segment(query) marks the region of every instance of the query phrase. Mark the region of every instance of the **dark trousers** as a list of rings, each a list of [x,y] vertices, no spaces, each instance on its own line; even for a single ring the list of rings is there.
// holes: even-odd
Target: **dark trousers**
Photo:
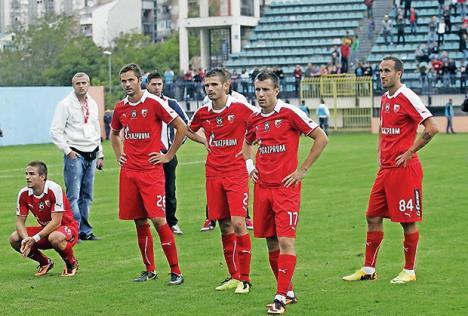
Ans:
[[[176,193],[176,168],[178,163],[176,155],[172,160],[167,163],[163,164],[165,176],[166,203],[166,219],[169,226],[171,227],[177,224],[178,220],[175,215],[177,206]]]

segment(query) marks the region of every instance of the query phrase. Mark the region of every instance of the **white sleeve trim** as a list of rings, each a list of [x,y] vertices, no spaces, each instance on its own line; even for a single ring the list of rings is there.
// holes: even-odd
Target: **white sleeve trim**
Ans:
[[[405,96],[410,102],[411,104],[421,117],[421,119],[419,123],[423,122],[427,118],[432,116],[431,112],[429,111],[420,98],[415,92],[411,90],[411,89],[407,88],[402,91]]]
[[[51,212],[64,212],[64,206],[63,191],[61,187],[59,185],[52,181],[48,181],[48,190],[52,191],[55,197],[55,203],[52,208]]]

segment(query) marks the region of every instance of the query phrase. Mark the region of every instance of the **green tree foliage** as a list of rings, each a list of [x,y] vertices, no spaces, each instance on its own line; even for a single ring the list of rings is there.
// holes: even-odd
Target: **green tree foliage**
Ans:
[[[90,38],[82,35],[78,23],[71,18],[54,16],[50,16],[27,28],[16,30],[14,39],[8,49],[0,53],[0,86],[68,86],[73,75],[79,71],[85,72],[90,75],[92,85],[104,85],[108,93],[108,56],[103,54],[104,49],[96,46]],[[145,72],[156,70],[163,72],[170,67],[177,74],[179,67],[179,41],[177,33],[161,43],[153,43],[149,37],[138,33],[122,34],[122,35],[114,41],[113,47],[109,49],[112,53],[111,57],[112,65],[112,94],[106,93],[106,106],[110,107],[123,96],[119,81],[119,71],[122,66],[129,63],[138,63]],[[191,34],[189,41],[191,57],[199,54],[199,39]]]

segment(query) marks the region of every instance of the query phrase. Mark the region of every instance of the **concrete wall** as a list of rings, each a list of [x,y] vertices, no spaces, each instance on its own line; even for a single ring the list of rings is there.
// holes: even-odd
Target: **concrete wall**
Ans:
[[[0,146],[19,145],[46,143],[50,143],[51,139],[49,131],[56,105],[61,100],[72,91],[72,87],[0,87],[0,127],[3,132],[3,137],[0,137]],[[90,87],[90,93],[99,105],[99,111],[101,122],[101,131],[104,132],[102,119],[104,111],[104,87]]]

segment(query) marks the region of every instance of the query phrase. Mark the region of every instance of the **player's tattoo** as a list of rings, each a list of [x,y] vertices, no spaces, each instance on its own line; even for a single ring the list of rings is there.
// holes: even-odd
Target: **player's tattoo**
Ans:
[[[423,143],[422,143],[413,150],[413,152],[417,152],[418,151],[426,145],[431,141],[434,135],[432,135],[428,132],[424,132],[422,135],[421,139],[423,140]]]

